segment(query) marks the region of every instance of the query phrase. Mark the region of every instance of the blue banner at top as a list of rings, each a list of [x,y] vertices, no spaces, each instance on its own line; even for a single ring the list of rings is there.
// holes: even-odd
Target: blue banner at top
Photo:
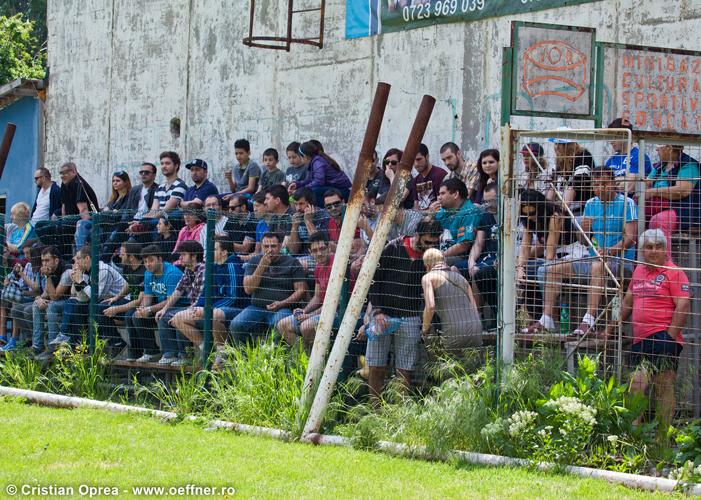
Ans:
[[[602,0],[346,0],[346,38],[355,38],[411,29],[444,23],[465,22],[494,17],[524,13],[533,11],[557,8],[587,3],[597,2]]]
[[[381,18],[381,0],[346,0],[346,38],[358,38],[380,34]]]

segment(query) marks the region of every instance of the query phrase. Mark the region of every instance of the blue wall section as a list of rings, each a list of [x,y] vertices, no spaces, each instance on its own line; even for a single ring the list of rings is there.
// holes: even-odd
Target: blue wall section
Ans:
[[[24,97],[5,108],[0,110],[0,141],[8,122],[16,123],[17,128],[10,152],[0,184],[0,193],[7,194],[7,203],[8,223],[10,209],[14,203],[24,201],[32,206],[36,191],[33,179],[33,172],[39,166],[40,152],[40,101],[30,97]]]

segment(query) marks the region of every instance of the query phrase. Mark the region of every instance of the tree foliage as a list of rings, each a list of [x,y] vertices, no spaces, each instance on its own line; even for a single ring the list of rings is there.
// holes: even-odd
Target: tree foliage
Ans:
[[[33,23],[24,19],[22,13],[10,17],[0,16],[0,85],[7,83],[18,78],[43,78],[45,74],[43,51],[34,51],[37,45],[37,39],[33,32],[34,28]]]
[[[34,51],[37,51],[43,47],[47,40],[47,0],[0,0],[0,16],[12,17],[18,14],[23,14],[24,19],[34,22],[33,33],[35,35],[37,44]]]

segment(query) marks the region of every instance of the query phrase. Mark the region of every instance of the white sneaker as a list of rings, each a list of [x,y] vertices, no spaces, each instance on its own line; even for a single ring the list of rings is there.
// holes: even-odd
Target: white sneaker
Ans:
[[[190,362],[185,358],[178,358],[170,364],[171,366],[178,367],[182,367],[190,365]]]
[[[158,362],[159,365],[170,365],[175,362],[178,361],[178,358],[174,356],[163,356],[165,357],[161,357],[161,358]]]
[[[57,346],[62,344],[66,344],[70,343],[70,338],[66,335],[62,334],[58,334],[52,341],[47,344],[50,346]]]
[[[148,354],[144,354],[139,358],[135,360],[136,362],[141,363],[147,363],[156,361],[161,356],[158,354],[154,354],[152,355]]]

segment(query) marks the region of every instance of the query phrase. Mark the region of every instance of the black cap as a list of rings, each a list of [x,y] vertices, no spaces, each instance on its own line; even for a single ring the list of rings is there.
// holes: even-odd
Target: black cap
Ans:
[[[185,165],[186,169],[190,169],[193,167],[197,167],[201,168],[205,170],[208,170],[208,166],[206,162],[204,160],[198,159],[194,159],[189,162]]]

